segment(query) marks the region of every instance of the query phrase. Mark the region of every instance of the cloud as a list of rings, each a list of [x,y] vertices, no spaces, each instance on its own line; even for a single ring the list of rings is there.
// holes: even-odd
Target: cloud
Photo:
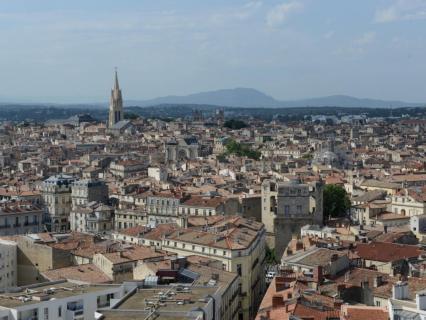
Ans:
[[[234,7],[230,8],[227,12],[214,13],[214,14],[210,16],[210,21],[216,24],[221,24],[226,23],[230,21],[244,21],[249,19],[257,13],[262,6],[263,2],[258,0],[250,1],[239,7]]]
[[[364,46],[374,42],[374,41],[376,37],[376,33],[374,32],[366,32],[360,37],[354,40],[355,44],[356,44],[360,46]]]
[[[291,14],[292,13],[301,11],[304,7],[303,3],[295,1],[291,1],[293,2],[287,2],[276,6],[268,12],[266,20],[267,20],[267,24],[271,27],[275,27],[280,25],[286,21],[290,13]]]
[[[351,40],[351,42],[346,45],[337,49],[333,52],[335,55],[344,56],[348,58],[358,58],[365,54],[368,50],[368,47],[375,42],[376,38],[376,32],[369,31],[356,38]]]
[[[374,21],[378,23],[386,23],[398,21],[404,21],[426,19],[426,0],[396,0],[393,4],[389,6],[376,11]]]

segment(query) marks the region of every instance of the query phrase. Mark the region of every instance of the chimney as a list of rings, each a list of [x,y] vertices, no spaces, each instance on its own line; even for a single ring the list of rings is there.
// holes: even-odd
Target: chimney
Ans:
[[[319,265],[314,267],[313,275],[313,279],[315,283],[321,284],[323,281],[323,270],[322,266]]]

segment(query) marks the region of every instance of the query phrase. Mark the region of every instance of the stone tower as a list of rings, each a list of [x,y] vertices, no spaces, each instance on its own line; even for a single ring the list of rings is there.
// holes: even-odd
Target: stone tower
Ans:
[[[123,120],[123,103],[121,89],[119,88],[119,84],[118,79],[117,70],[115,70],[115,77],[114,86],[112,90],[111,89],[111,94],[109,110],[109,117],[108,126],[109,128],[113,127],[116,123],[122,120]]]
[[[295,180],[287,181],[264,180],[262,184],[262,220],[269,235],[274,237],[275,241],[275,251],[278,257],[280,257],[293,236],[300,236],[301,227],[308,224],[322,225],[323,217],[323,185],[322,181],[305,184]]]

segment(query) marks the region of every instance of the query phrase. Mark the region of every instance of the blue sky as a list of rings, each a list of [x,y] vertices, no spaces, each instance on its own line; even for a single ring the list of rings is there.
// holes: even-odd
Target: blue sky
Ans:
[[[0,100],[70,102],[106,101],[113,81],[113,70],[117,65],[125,99],[146,99],[166,95],[180,95],[223,88],[246,87],[256,88],[279,99],[295,99],[337,94],[347,94],[356,96],[422,102],[426,101],[426,0],[292,0],[288,1],[270,0],[150,0],[97,0],[0,0]]]

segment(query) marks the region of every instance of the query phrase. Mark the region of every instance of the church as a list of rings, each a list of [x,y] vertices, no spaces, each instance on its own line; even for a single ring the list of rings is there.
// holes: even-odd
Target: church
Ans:
[[[133,133],[135,129],[130,120],[124,120],[123,102],[121,90],[119,86],[118,75],[117,70],[115,70],[115,76],[113,89],[111,91],[110,104],[109,109],[108,130],[111,134],[115,135],[119,135],[125,133]]]

